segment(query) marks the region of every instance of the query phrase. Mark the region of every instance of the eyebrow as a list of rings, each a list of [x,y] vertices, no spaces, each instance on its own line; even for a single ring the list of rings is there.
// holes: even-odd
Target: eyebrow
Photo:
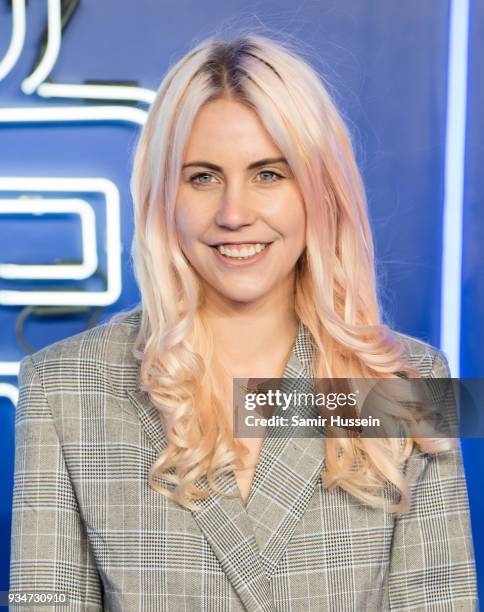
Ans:
[[[265,158],[258,161],[252,163],[248,165],[246,169],[249,170],[272,164],[281,163],[288,164],[287,160],[283,157],[278,158]],[[182,170],[189,167],[205,167],[215,171],[221,172],[223,171],[222,167],[207,161],[192,161],[182,166]]]

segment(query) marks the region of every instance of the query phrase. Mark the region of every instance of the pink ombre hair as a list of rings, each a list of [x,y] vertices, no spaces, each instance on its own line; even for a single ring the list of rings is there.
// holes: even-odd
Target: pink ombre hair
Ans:
[[[160,413],[168,444],[150,470],[149,483],[154,489],[187,508],[196,509],[196,500],[209,494],[195,482],[205,476],[208,486],[223,494],[214,480],[222,473],[240,466],[241,449],[230,434],[213,367],[213,338],[198,314],[202,296],[199,280],[182,253],[177,238],[174,211],[184,151],[195,116],[205,102],[222,97],[234,98],[254,110],[288,161],[303,194],[307,217],[306,247],[296,267],[295,311],[310,333],[314,353],[313,370],[314,377],[393,378],[396,372],[419,378],[419,371],[407,361],[404,343],[381,320],[374,270],[374,253],[363,183],[355,161],[351,140],[344,123],[318,74],[288,45],[257,35],[246,35],[229,42],[214,38],[206,39],[171,68],[161,84],[151,108],[137,148],[131,185],[135,209],[135,234],[132,246],[134,269],[142,299],[142,319],[133,354],[141,363],[141,386]],[[399,513],[408,509],[409,491],[400,467],[412,451],[415,441],[427,453],[447,448],[445,440],[398,438],[369,439],[328,437],[326,447],[326,465],[322,483],[327,487],[340,486],[366,504]],[[400,493],[400,504],[388,505],[381,491],[390,482]],[[170,487],[161,486],[156,477],[170,483]]]

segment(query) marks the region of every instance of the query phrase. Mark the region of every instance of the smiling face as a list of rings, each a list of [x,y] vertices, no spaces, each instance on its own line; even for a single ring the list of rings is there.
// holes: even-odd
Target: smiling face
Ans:
[[[241,103],[226,99],[218,99],[206,103],[197,114],[185,151],[181,179],[176,203],[175,220],[182,251],[201,279],[207,296],[233,305],[242,303],[273,302],[276,308],[294,292],[295,265],[305,246],[305,211],[303,199],[296,180],[282,154],[254,111]],[[225,245],[220,252],[212,245]]]

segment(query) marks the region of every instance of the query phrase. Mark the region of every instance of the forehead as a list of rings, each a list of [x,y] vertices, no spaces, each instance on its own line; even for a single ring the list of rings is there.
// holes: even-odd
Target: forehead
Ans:
[[[184,162],[193,159],[202,159],[215,162],[227,162],[235,158],[241,158],[245,161],[255,161],[251,158],[271,157],[282,154],[255,111],[240,102],[226,99],[218,99],[207,103],[200,109],[196,116],[190,133],[185,151]]]

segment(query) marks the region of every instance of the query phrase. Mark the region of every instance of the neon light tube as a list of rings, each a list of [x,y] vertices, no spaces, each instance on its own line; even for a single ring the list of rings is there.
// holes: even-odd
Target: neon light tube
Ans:
[[[32,94],[42,82],[46,80],[53,68],[60,52],[62,30],[61,25],[61,0],[48,0],[48,39],[45,53],[36,69],[22,82],[21,87],[22,91],[26,94]]]
[[[105,246],[107,254],[107,289],[101,292],[79,291],[28,291],[0,290],[0,305],[90,305],[104,306],[112,304],[119,298],[122,289],[121,262],[122,245],[121,240],[119,192],[115,184],[110,180],[103,178],[89,178],[21,177],[0,177],[0,191],[16,191],[99,192],[104,194],[106,201],[106,242]]]
[[[15,214],[43,216],[45,214],[54,214],[65,213],[76,214],[80,217],[82,238],[83,260],[82,264],[74,264],[64,265],[60,264],[32,265],[20,264],[0,263],[0,278],[13,279],[72,279],[81,280],[89,277],[96,272],[98,264],[96,244],[96,221],[94,211],[87,201],[79,199],[57,199],[53,200],[43,199],[18,198],[11,200],[0,200],[0,214]]]
[[[7,51],[0,63],[0,81],[4,79],[10,72],[16,64],[19,58],[25,43],[26,20],[25,9],[25,0],[13,0],[12,9],[12,33],[10,43]]]
[[[462,282],[462,242],[464,178],[466,110],[468,49],[468,35],[469,7],[468,0],[452,0],[450,15],[446,133],[445,177],[443,227],[443,243],[441,289],[441,313],[440,346],[447,356],[452,376],[458,377],[460,369],[461,290]]]
[[[20,361],[12,362],[0,362],[0,376],[18,376],[19,371]]]
[[[150,104],[155,100],[156,92],[150,89],[132,86],[112,85],[74,84],[43,83],[37,88],[36,93],[43,98],[69,98],[102,99],[136,101]]]
[[[0,108],[0,123],[56,122],[107,121],[119,121],[137,124],[138,125],[144,125],[147,117],[147,112],[141,109],[120,105],[118,106],[102,106],[80,107],[76,106],[44,107],[29,107],[9,108],[11,107]]]
[[[7,397],[12,403],[16,407],[18,401],[18,397],[19,393],[17,388],[10,384],[4,383],[0,383],[0,397]]]

